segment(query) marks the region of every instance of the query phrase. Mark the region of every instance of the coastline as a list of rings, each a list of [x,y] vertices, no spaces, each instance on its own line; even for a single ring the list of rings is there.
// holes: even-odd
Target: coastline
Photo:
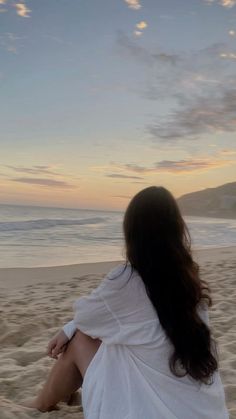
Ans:
[[[33,396],[37,393],[54,361],[44,355],[49,339],[73,316],[73,303],[75,299],[92,291],[107,273],[122,260],[48,267],[22,268],[0,268],[0,299],[1,307],[0,340],[1,349],[0,358],[0,399],[1,419],[28,419],[32,418],[51,419],[55,418],[55,413],[44,413],[34,412],[19,406],[20,401]],[[236,246],[192,250],[194,260],[199,264],[201,277],[209,284],[212,293],[213,305],[209,310],[210,324],[219,349],[219,362],[221,378],[224,385],[227,405],[230,412],[230,419],[236,419],[236,315],[235,311],[236,289]],[[60,409],[56,414],[56,418],[83,419],[82,406],[71,406],[61,403]]]
[[[89,274],[96,275],[96,274],[100,277],[107,273],[118,264],[124,262],[121,258],[120,260],[101,262],[82,263],[65,265],[41,267],[32,267],[28,268],[24,267],[8,268],[0,268],[0,288],[9,288],[44,283],[62,281],[67,281],[76,275],[77,276],[85,275]],[[224,247],[208,248],[200,249],[196,249],[192,251],[193,256],[195,261],[200,264],[210,261],[214,262],[218,261],[230,260],[234,261],[236,258],[236,246]]]

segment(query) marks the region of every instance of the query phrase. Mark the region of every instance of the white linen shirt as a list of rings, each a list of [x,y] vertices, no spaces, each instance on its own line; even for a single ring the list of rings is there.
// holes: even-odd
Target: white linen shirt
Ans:
[[[156,311],[147,294],[144,283],[136,270],[132,272],[131,265],[120,264],[108,273],[97,288],[93,290],[91,294],[80,298],[74,304],[75,314],[74,319],[62,328],[70,340],[77,328],[93,338],[99,338],[102,342],[99,348],[87,369],[84,377],[82,389],[82,401],[85,419],[225,419],[229,418],[225,403],[224,391],[218,370],[213,375],[213,384],[207,385],[197,382],[189,376],[179,378],[171,373],[168,362],[169,357],[173,351],[173,347],[159,321]],[[199,314],[207,324],[208,316],[207,310],[200,309]]]

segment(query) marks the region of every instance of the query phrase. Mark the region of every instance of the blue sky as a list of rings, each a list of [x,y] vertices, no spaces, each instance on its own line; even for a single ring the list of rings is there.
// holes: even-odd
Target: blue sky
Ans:
[[[236,120],[236,1],[232,0],[160,0],[108,0],[104,1],[74,0],[34,0],[22,2],[0,0],[0,33],[1,135],[0,202],[23,203],[71,207],[123,209],[132,195],[142,188],[153,184],[166,186],[177,197],[185,193],[234,181],[236,172],[236,149],[235,142]]]

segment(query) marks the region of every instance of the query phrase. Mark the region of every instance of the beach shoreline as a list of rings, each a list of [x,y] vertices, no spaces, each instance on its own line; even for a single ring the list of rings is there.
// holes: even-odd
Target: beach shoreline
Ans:
[[[60,411],[43,414],[22,408],[19,404],[21,400],[33,396],[40,388],[46,376],[54,361],[45,356],[48,341],[65,323],[73,317],[73,303],[75,299],[92,291],[112,268],[123,261],[118,260],[113,261],[46,267],[24,268],[0,268],[0,299],[1,307],[0,340],[1,349],[0,358],[0,399],[1,419],[28,419],[33,418],[50,419],[67,417],[67,419],[83,419],[82,406],[69,406],[61,404]],[[236,316],[235,311],[236,289],[236,246],[193,250],[193,259],[199,264],[201,277],[209,284],[212,294],[213,304],[209,312],[211,326],[219,348],[220,366],[220,371],[225,390],[227,403],[230,413],[230,419],[236,419]]]
[[[8,288],[29,285],[40,283],[45,283],[70,279],[74,275],[81,276],[79,275],[96,274],[99,276],[104,275],[111,269],[120,263],[124,263],[123,259],[111,261],[82,263],[63,265],[40,267],[28,267],[0,268],[0,287],[4,287]],[[193,257],[196,262],[200,264],[205,263],[208,261],[232,260],[236,259],[236,246],[231,246],[227,247],[223,247],[196,249],[192,251]]]

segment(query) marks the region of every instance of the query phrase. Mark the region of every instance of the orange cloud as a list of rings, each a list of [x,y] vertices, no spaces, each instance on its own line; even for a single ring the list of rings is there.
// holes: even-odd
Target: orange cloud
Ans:
[[[227,8],[233,8],[231,7],[235,6],[236,2],[236,0],[221,0],[220,3],[221,5]]]
[[[17,14],[22,17],[26,17],[24,18],[30,17],[29,13],[32,11],[23,3],[17,3],[16,2],[15,7],[17,11]]]
[[[140,22],[136,24],[136,26],[139,30],[143,30],[144,29],[148,26],[146,22],[144,21],[140,21]]]
[[[218,3],[222,6],[226,8],[231,8],[235,6],[236,4],[236,0],[219,0]],[[216,1],[214,0],[206,0],[204,1],[210,5],[211,5]]]
[[[124,165],[115,163],[110,166],[114,169],[122,172],[118,174],[113,174],[113,177],[131,178],[126,173],[127,171],[144,176],[147,175],[151,175],[160,173],[179,174],[185,174],[195,172],[203,172],[211,170],[236,164],[235,160],[226,160],[221,158],[220,155],[231,155],[236,154],[236,151],[230,150],[222,150],[218,155],[218,157],[210,158],[206,158],[186,159],[174,161],[175,160],[164,160],[154,163],[152,167],[147,166],[143,166],[136,164],[129,163]],[[93,167],[97,171],[102,171],[106,170],[109,166],[102,166],[98,167]]]
[[[142,7],[139,1],[140,0],[124,0],[126,4],[127,2],[128,6],[128,7],[134,10],[138,10]]]

